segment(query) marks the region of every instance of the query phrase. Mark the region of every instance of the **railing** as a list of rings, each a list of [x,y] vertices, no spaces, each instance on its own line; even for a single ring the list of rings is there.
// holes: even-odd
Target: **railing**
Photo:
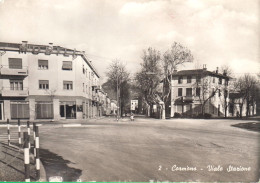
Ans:
[[[183,96],[183,100],[194,100],[194,97],[192,96]]]
[[[12,66],[11,69],[9,65],[0,65],[0,74],[3,75],[28,75],[28,67],[26,66],[21,67],[19,66]]]
[[[1,92],[2,96],[7,97],[24,97],[28,96],[29,91],[27,87],[3,87],[1,90]]]

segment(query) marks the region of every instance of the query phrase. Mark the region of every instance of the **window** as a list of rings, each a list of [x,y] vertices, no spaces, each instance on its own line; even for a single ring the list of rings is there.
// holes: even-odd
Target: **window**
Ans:
[[[47,80],[39,80],[39,89],[44,89],[42,90],[49,89],[49,81]]]
[[[228,79],[225,79],[225,86],[228,86]]]
[[[213,83],[215,83],[215,77],[213,77]]]
[[[196,96],[200,96],[200,88],[196,88]]]
[[[219,97],[221,97],[221,92],[219,88]]]
[[[186,96],[192,96],[192,88],[186,88]]]
[[[187,83],[191,83],[192,76],[187,76]]]
[[[181,76],[179,76],[178,80],[178,84],[182,84],[183,82],[183,77]]]
[[[63,81],[63,89],[66,90],[73,90],[73,82],[71,81]]]
[[[182,96],[182,88],[178,88],[178,96]]]
[[[22,59],[20,58],[9,58],[9,68],[12,69],[22,69]]]
[[[199,83],[201,82],[201,76],[197,76],[196,78],[196,82]]]
[[[219,78],[219,80],[218,84],[222,84],[222,78]]]
[[[63,61],[62,70],[72,70],[72,61]]]
[[[10,80],[10,90],[23,90],[23,80]]]
[[[215,94],[215,89],[213,87],[212,90],[211,96],[213,97]]]
[[[48,68],[48,60],[38,60],[38,69],[43,70],[47,70]]]
[[[83,92],[85,92],[85,86],[83,82]]]
[[[83,64],[83,74],[85,74],[85,69]]]

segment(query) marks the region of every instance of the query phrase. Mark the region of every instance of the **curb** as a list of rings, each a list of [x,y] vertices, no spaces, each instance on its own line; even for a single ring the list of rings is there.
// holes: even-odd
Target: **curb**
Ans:
[[[38,181],[36,182],[47,182],[47,178],[45,169],[40,159],[40,177]],[[19,148],[18,146],[11,144],[10,145],[10,146],[15,148],[18,149],[18,150],[23,152],[24,150]],[[34,160],[34,155],[31,153],[30,152],[30,158],[31,156]]]

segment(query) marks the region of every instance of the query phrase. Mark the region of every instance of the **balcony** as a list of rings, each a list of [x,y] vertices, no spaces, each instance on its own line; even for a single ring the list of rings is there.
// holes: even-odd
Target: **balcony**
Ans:
[[[18,75],[23,76],[27,76],[28,74],[28,68],[27,66],[25,67],[14,69],[16,68],[9,68],[9,66],[5,65],[1,65],[0,68],[0,75],[11,75],[20,76]]]
[[[21,90],[16,90],[12,88],[2,88],[1,93],[2,97],[27,97],[29,92],[28,88],[24,88]]]
[[[183,100],[186,101],[193,101],[194,99],[194,97],[192,96],[183,96]]]

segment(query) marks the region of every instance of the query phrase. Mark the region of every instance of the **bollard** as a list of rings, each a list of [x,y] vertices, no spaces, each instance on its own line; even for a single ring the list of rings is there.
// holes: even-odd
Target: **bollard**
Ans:
[[[35,126],[35,143],[36,159],[35,158],[36,166],[36,180],[39,180],[40,178],[40,166],[39,151],[39,130],[38,126]]]
[[[7,127],[8,141],[8,146],[10,146],[10,123],[8,118],[7,121]]]
[[[22,143],[21,138],[21,132],[20,119],[18,119],[18,135],[19,145],[20,147]]]
[[[35,143],[36,145],[35,140],[35,129],[36,125],[37,124],[33,123],[33,133],[34,147],[34,156],[35,158],[34,159],[36,160],[36,152]],[[36,161],[35,162],[36,165]]]
[[[29,137],[28,132],[24,132],[23,134],[24,138],[24,159],[25,175],[25,182],[30,182],[30,163],[29,148],[29,139],[30,135]]]
[[[30,123],[31,122],[27,121],[27,128],[28,134],[30,137]],[[30,141],[28,142],[29,144],[29,151],[31,147]]]

